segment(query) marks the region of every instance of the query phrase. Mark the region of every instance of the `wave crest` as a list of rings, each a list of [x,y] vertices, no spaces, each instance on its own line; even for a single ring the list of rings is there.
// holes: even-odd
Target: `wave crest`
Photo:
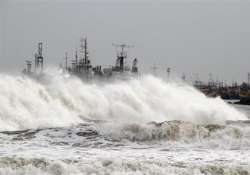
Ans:
[[[212,99],[208,98],[190,86],[176,83],[167,83],[161,79],[149,75],[145,75],[137,79],[133,79],[126,81],[116,81],[107,83],[91,82],[86,83],[75,77],[68,77],[54,72],[53,76],[49,75],[45,75],[44,80],[39,82],[25,77],[0,74],[0,124],[1,130],[16,130],[32,128],[53,127],[67,126],[84,123],[84,119],[112,121],[123,123],[147,123],[152,121],[159,122],[174,120],[181,120],[200,124],[205,123],[223,123],[227,120],[245,120],[246,116],[231,106],[228,105],[220,99]]]

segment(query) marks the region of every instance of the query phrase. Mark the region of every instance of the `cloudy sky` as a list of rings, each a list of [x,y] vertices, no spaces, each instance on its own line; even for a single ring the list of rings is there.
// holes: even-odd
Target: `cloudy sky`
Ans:
[[[127,43],[135,46],[128,51],[131,58],[136,57],[140,60],[140,66],[143,71],[149,72],[151,67],[155,64],[159,67],[159,73],[163,73],[166,67],[171,67],[174,73],[178,75],[185,73],[187,77],[198,77],[203,80],[207,80],[210,72],[214,79],[224,80],[230,83],[234,80],[245,80],[250,68],[250,1],[246,0],[162,0],[60,0],[0,0],[0,71],[20,71],[23,67],[23,61],[27,59],[33,59],[33,56],[36,51],[37,42],[44,41],[46,62],[47,65],[58,65],[62,60],[65,52],[72,54],[75,49],[79,44],[79,38],[83,35],[87,36],[89,41],[90,56],[94,64],[110,65],[114,63],[116,52],[111,43]]]

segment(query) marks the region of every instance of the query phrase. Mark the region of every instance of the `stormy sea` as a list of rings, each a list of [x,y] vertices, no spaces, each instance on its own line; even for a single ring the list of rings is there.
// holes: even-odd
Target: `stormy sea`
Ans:
[[[218,98],[208,98],[191,86],[179,81],[167,82],[163,79],[148,75],[141,75],[140,77],[106,82],[91,81],[85,82],[78,78],[60,73],[46,74],[42,79],[38,80],[20,75],[12,75],[0,73],[0,175],[7,175],[125,175],[162,175],[222,175],[250,175],[250,120],[250,106],[231,105]]]

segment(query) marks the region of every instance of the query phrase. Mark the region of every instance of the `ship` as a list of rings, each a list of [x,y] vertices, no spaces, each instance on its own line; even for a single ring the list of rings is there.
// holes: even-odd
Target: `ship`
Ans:
[[[126,48],[132,47],[126,44],[111,44],[118,49],[114,66],[106,67],[99,65],[93,66],[89,57],[88,45],[88,41],[86,37],[80,39],[80,48],[76,50],[74,54],[74,58],[69,58],[67,52],[65,55],[65,64],[59,67],[66,73],[73,76],[76,76],[84,80],[92,80],[94,79],[105,80],[113,78],[126,79],[140,75],[139,74],[138,63],[138,59],[134,58],[131,65],[128,64],[128,57]],[[38,50],[35,55],[34,66],[34,70],[32,70],[32,65],[33,65],[31,60],[26,60],[26,67],[23,71],[23,74],[27,75],[31,77],[39,77],[43,76],[44,64],[43,47],[43,43],[39,41],[38,46]]]
[[[27,60],[25,61],[26,65],[26,68],[23,69],[22,73],[27,76],[31,78],[37,79],[41,79],[45,75],[43,71],[44,69],[44,64],[43,47],[43,43],[41,42],[39,42],[37,51],[34,55],[35,59],[34,60],[34,70],[33,67],[33,61],[31,60]]]
[[[240,87],[240,91],[239,95],[240,97],[240,101],[238,102],[236,102],[236,104],[249,105],[250,105],[250,87],[249,83],[242,83],[242,85]]]

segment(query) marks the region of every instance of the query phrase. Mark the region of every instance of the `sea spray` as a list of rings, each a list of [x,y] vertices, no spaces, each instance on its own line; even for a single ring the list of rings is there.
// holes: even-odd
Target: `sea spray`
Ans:
[[[242,120],[246,119],[245,115],[241,113],[218,98],[208,98],[197,90],[190,86],[173,82],[168,83],[161,79],[150,75],[144,75],[140,77],[124,81],[119,80],[106,83],[94,82],[85,82],[75,77],[66,76],[63,74],[53,72],[53,77],[49,72],[43,80],[39,81],[23,76],[13,76],[4,74],[0,74],[0,130],[17,130],[31,128],[56,127],[73,125],[83,123],[87,120],[100,120],[118,123],[146,123],[154,121],[159,122],[174,120],[178,120],[191,122],[199,124],[210,123],[222,124],[228,120]]]

